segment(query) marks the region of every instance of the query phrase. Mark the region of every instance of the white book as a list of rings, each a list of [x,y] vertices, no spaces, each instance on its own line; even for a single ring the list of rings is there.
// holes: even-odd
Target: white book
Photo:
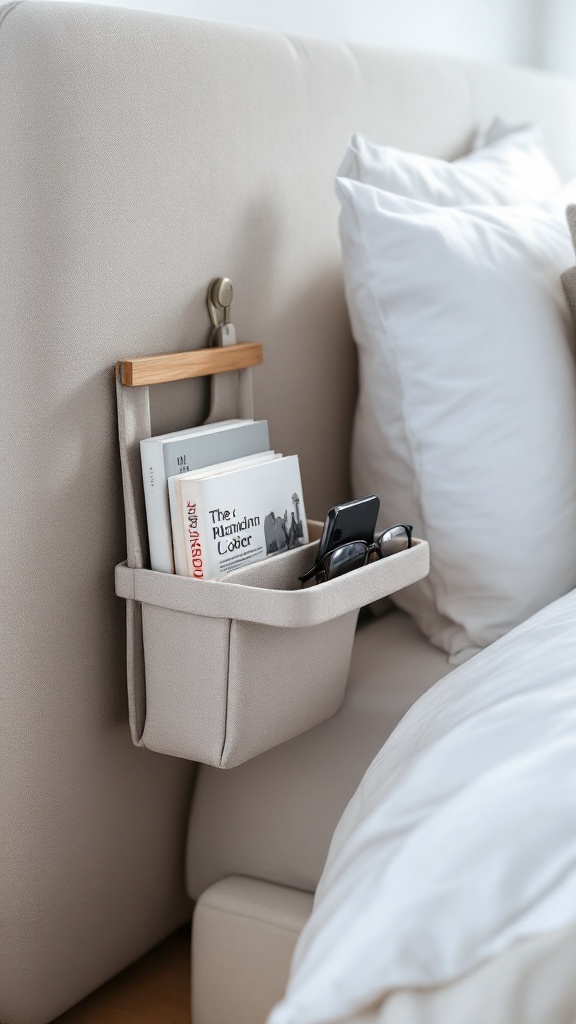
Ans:
[[[168,489],[175,573],[181,575],[189,575],[189,549],[187,535],[187,517],[181,513],[181,494],[180,485],[182,481],[190,481],[210,476],[216,476],[252,465],[283,458],[280,454],[276,454],[273,450],[208,466],[196,471],[171,476],[168,480]]]
[[[241,566],[266,558],[308,542],[308,535],[298,458],[290,455],[215,474],[200,472],[174,478],[173,502],[175,525],[186,542],[186,574],[196,579],[216,579]]]
[[[157,571],[172,573],[174,569],[167,480],[174,474],[183,473],[240,457],[268,450],[270,446],[267,422],[242,419],[232,419],[160,435],[142,440],[140,446],[151,568]]]

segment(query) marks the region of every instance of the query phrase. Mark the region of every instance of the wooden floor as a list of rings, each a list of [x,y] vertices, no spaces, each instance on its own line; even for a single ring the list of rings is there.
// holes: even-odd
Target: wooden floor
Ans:
[[[63,1015],[57,1018],[54,1024],[191,1024],[190,1011],[190,928],[188,924],[142,959]]]

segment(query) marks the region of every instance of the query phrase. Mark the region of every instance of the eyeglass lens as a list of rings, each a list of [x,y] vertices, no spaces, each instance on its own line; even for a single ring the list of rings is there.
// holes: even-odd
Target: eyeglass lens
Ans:
[[[383,532],[376,540],[383,557],[405,550],[411,546],[411,538],[412,528],[403,525],[393,527]]]
[[[398,525],[387,530],[375,538],[375,542],[369,545],[364,541],[352,541],[337,548],[325,555],[321,562],[299,578],[303,583],[315,576],[316,583],[325,582],[331,580],[363,566],[374,556],[379,557],[386,557],[411,547],[412,526]]]
[[[335,549],[327,555],[322,568],[326,580],[332,579],[361,567],[365,564],[368,546],[365,541],[358,541],[356,542],[351,542]]]

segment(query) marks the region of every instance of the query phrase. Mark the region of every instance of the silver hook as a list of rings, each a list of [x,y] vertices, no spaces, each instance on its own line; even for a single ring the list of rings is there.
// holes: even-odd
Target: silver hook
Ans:
[[[229,312],[233,297],[233,289],[232,282],[226,277],[214,278],[209,286],[206,299],[210,318],[213,325],[216,328],[223,324],[229,323]]]

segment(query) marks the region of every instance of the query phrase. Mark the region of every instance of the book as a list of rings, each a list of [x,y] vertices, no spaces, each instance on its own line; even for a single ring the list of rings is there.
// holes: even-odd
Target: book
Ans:
[[[179,481],[184,478],[189,481],[200,477],[215,476],[251,465],[258,464],[283,457],[270,449],[269,451],[220,463],[189,473],[170,477],[168,481],[168,488],[175,573],[181,575],[188,575],[187,551],[188,547],[186,517],[180,514],[180,500]]]
[[[221,472],[211,470],[177,476],[171,486],[174,533],[185,537],[186,570],[184,574],[197,579],[217,579],[239,567],[277,554],[308,542],[308,536],[298,456],[277,457]]]
[[[222,462],[264,451],[270,448],[267,420],[231,419],[147,438],[140,442],[140,446],[151,568],[156,571],[174,573],[174,565],[167,480],[173,475],[188,472]]]

